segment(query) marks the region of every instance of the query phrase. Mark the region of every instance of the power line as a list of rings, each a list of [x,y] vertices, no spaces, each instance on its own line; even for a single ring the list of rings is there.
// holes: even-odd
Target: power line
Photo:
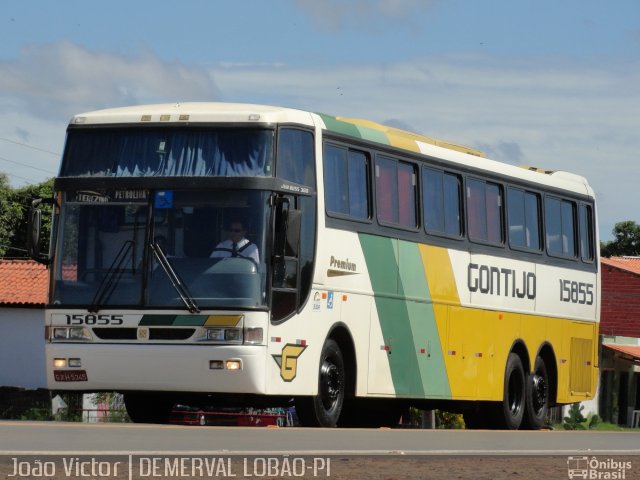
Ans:
[[[8,175],[22,180],[27,182],[28,183],[33,183],[33,180],[22,176],[7,172],[4,172]]]
[[[16,141],[2,137],[0,137],[0,140],[11,143],[28,148],[29,148],[46,153],[59,157],[62,154],[48,150],[38,147],[25,143]]]
[[[4,161],[21,166],[29,168],[36,170],[54,175],[55,175],[55,172],[36,167],[26,164],[11,160],[4,157],[0,156],[0,160]]]

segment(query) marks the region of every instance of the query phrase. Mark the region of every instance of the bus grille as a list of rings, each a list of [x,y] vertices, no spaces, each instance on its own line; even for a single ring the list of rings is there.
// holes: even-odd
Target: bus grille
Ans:
[[[189,339],[195,332],[195,328],[149,328],[149,340],[179,341]],[[100,340],[137,340],[137,328],[93,328],[94,333]]]

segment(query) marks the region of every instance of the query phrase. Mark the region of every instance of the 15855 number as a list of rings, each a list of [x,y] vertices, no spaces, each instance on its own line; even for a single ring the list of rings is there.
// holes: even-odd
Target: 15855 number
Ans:
[[[564,302],[580,304],[592,305],[594,300],[593,289],[593,284],[573,281],[564,279],[560,279],[560,301]]]
[[[123,315],[119,315],[101,314],[97,315],[93,314],[66,314],[66,321],[67,325],[123,325]]]

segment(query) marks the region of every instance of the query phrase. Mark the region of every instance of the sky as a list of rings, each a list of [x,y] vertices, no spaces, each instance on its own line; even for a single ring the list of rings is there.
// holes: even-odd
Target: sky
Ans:
[[[273,0],[111,0],[105,3],[69,0],[0,0],[0,168],[16,187],[38,182],[57,174],[67,123],[74,114],[103,108],[150,103],[198,101],[222,101],[278,105],[342,116],[364,118],[480,149],[495,160],[574,172],[587,178],[597,194],[601,239],[610,240],[614,223],[625,220],[640,221],[640,0]]]

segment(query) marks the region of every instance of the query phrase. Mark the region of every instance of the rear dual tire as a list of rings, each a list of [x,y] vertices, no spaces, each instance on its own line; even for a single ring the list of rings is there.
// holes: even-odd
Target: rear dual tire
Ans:
[[[549,404],[549,380],[545,363],[541,357],[536,358],[533,371],[530,375],[526,376],[521,358],[515,353],[510,353],[507,360],[504,378],[504,392],[502,401],[488,404],[479,404],[475,410],[465,412],[464,416],[466,426],[471,429],[490,428],[498,428],[512,430],[522,428],[538,430],[543,426],[548,412]]]

